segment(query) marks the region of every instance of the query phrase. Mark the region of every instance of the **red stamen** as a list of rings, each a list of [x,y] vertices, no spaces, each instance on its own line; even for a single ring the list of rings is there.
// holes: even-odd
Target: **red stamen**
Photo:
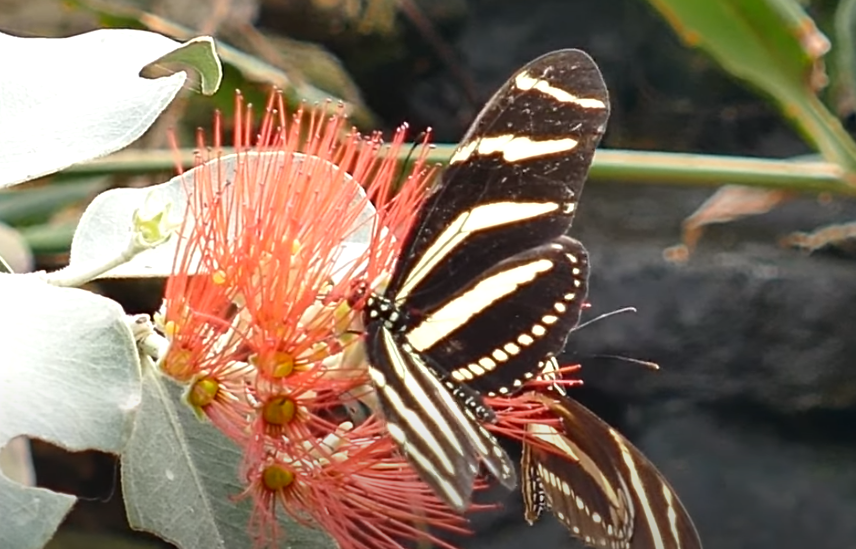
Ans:
[[[403,458],[376,414],[360,422],[352,409],[372,400],[363,356],[347,331],[361,303],[350,303],[355,279],[372,285],[391,268],[434,171],[425,167],[427,147],[423,147],[397,195],[392,197],[406,128],[402,126],[386,149],[378,133],[366,139],[347,128],[342,107],[332,117],[302,109],[288,118],[280,95],[272,95],[253,140],[253,112],[238,95],[234,127],[236,157],[228,162],[220,150],[220,117],[215,118],[214,150],[205,152],[204,137],[198,132],[197,168],[185,175],[190,198],[172,274],[168,281],[161,323],[172,344],[160,367],[164,373],[180,381],[193,383],[187,400],[245,450],[242,468],[249,484],[244,495],[254,499],[254,527],[260,546],[276,542],[276,513],[279,506],[299,520],[326,529],[343,549],[399,549],[404,540],[424,540],[451,549],[449,545],[424,531],[423,526],[455,533],[466,532],[466,521],[440,501]],[[361,229],[372,235],[366,252],[357,261],[342,263],[342,243]],[[371,199],[378,215],[365,220],[364,209]],[[352,180],[366,188],[363,195]]]

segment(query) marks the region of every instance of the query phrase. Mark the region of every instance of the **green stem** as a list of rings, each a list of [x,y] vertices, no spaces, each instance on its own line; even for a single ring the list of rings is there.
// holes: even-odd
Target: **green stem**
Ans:
[[[820,161],[762,159],[762,158],[622,150],[601,150],[597,151],[589,175],[590,181],[619,181],[623,183],[638,184],[717,187],[726,184],[735,184],[812,193],[826,192],[851,196],[856,196],[856,187],[847,183],[847,172],[835,164]],[[446,162],[455,147],[451,145],[438,145],[428,157],[431,162]]]
[[[621,150],[598,150],[590,174],[590,181],[615,181],[637,184],[717,187],[726,184],[737,184],[810,193],[826,192],[856,197],[856,186],[848,184],[848,173],[838,165],[823,161],[781,160],[743,157]],[[172,151],[125,151],[68,169],[69,172],[93,174],[114,173],[148,173],[162,171],[174,173],[176,158],[180,158],[184,168],[193,167],[193,151],[185,150],[177,154]],[[428,161],[432,163],[445,163],[454,149],[454,145],[436,145],[429,154]],[[409,154],[409,147],[403,147],[404,154]]]
[[[856,172],[856,144],[843,127],[841,123],[825,106],[817,96],[809,95],[808,97],[788,102],[785,106],[784,110],[786,114],[799,121],[799,125],[808,140],[813,141],[825,160],[839,165],[851,172]]]

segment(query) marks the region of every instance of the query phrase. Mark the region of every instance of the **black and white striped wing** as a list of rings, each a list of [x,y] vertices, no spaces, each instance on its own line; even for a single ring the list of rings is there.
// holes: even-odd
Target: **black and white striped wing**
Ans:
[[[420,208],[383,294],[370,300],[365,315],[370,372],[392,435],[425,481],[456,509],[467,507],[480,460],[507,487],[516,485],[516,475],[500,445],[478,424],[492,415],[481,403],[479,393],[511,391],[548,357],[561,351],[568,333],[577,322],[585,293],[587,266],[585,251],[579,243],[563,236],[571,224],[594,151],[604,131],[609,112],[607,91],[597,66],[587,54],[577,50],[563,50],[544,55],[523,67],[490,99],[458,147],[440,181]]]
[[[479,278],[486,267],[524,251],[552,241],[567,232],[571,224],[596,147],[604,133],[609,113],[608,91],[597,66],[586,53],[578,50],[560,50],[537,58],[519,70],[499,89],[485,106],[460,143],[441,179],[421,209],[410,233],[405,239],[402,254],[389,285],[389,297],[416,310],[429,310],[445,302],[473,280]]]
[[[456,150],[440,184],[428,198],[403,246],[403,252],[388,289],[387,298],[413,314],[406,334],[413,347],[426,354],[457,382],[467,384],[481,392],[505,394],[519,387],[536,369],[541,360],[562,350],[569,331],[577,324],[586,293],[587,254],[580,243],[563,237],[571,224],[595,148],[602,137],[609,114],[608,93],[597,66],[586,53],[576,50],[562,50],[540,57],[519,70],[489,101]],[[557,319],[550,325],[540,320]],[[550,269],[538,271],[546,263]]]
[[[389,434],[406,455],[412,466],[442,499],[455,509],[462,511],[468,507],[475,479],[479,471],[479,459],[502,484],[511,490],[516,484],[516,475],[513,463],[495,439],[477,420],[472,410],[461,406],[434,373],[433,368],[414,352],[392,332],[381,326],[368,332],[366,341],[372,358],[369,370],[385,419]]]
[[[409,344],[432,361],[443,366],[454,381],[486,394],[506,394],[516,390],[537,372],[537,365],[548,356],[562,349],[569,332],[577,325],[587,290],[588,264],[587,254],[581,243],[567,236],[560,236],[553,241],[522,252],[495,265],[439,306],[423,313],[421,322],[405,332]]]
[[[538,466],[536,462],[532,457],[532,448],[528,444],[524,444],[522,453],[521,464],[521,492],[523,500],[524,515],[525,520],[531,525],[535,523],[547,506],[546,494],[542,483]]]
[[[701,549],[701,543],[691,519],[672,488],[652,463],[624,437],[579,403],[563,397],[544,397],[544,401],[562,422],[562,429],[540,424],[530,424],[527,429],[529,436],[554,447],[559,453],[549,452],[535,444],[524,444],[522,479],[526,517],[537,517],[538,490],[542,490],[545,504],[573,535],[591,547],[617,549]]]

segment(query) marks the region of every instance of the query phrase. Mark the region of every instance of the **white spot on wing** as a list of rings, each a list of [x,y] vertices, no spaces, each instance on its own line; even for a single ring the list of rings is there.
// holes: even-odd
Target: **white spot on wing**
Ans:
[[[520,345],[524,346],[528,346],[534,343],[534,339],[530,336],[527,334],[522,334],[518,336],[517,341]]]
[[[491,371],[495,369],[497,364],[490,357],[484,357],[478,360],[479,365],[483,367],[486,370]]]
[[[506,343],[503,347],[503,348],[507,354],[511,355],[515,355],[519,354],[520,350],[518,346],[513,343]]]
[[[469,381],[473,379],[471,372],[467,369],[458,369],[451,373],[451,376],[457,381],[462,382]]]
[[[396,301],[405,300],[417,285],[463,241],[471,234],[501,226],[535,218],[555,212],[560,206],[555,202],[495,202],[478,206],[471,210],[462,213],[449,224],[424,253],[395,297]]]
[[[501,153],[503,160],[512,163],[574,150],[578,144],[578,140],[568,137],[553,139],[534,140],[527,136],[511,134],[503,134],[499,135],[482,137],[459,149],[450,160],[450,164],[460,163],[466,160],[474,154],[484,156]]]
[[[535,78],[526,72],[523,72],[515,77],[515,86],[519,89],[525,91],[534,89],[551,97],[562,103],[572,103],[586,109],[606,109],[605,103],[599,99],[578,97],[565,90],[553,86],[546,80]]]
[[[428,349],[445,337],[467,323],[470,319],[495,302],[516,291],[519,287],[529,283],[543,273],[553,268],[554,262],[548,259],[539,259],[499,272],[488,278],[480,281],[470,289],[447,303],[406,334],[408,342],[418,351]],[[503,351],[500,356],[494,355],[493,358],[498,361],[508,360],[507,356]],[[553,317],[555,323],[559,318]],[[546,318],[541,320],[546,323]]]

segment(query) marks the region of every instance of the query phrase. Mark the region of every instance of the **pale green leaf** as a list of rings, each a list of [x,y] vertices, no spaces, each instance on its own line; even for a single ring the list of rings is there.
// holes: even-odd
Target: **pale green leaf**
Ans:
[[[252,508],[250,499],[235,500],[245,490],[238,477],[241,450],[211,425],[200,421],[181,400],[180,389],[148,368],[144,380],[143,402],[132,439],[122,457],[122,485],[130,524],[135,528],[151,532],[184,549],[216,549],[251,548],[255,544],[248,533]],[[302,549],[329,549],[336,546],[324,533],[299,526],[282,518],[282,531],[289,546]]]
[[[132,432],[134,415],[140,402],[140,383],[139,360],[133,338],[122,310],[115,302],[83,290],[52,287],[33,275],[0,275],[0,299],[5,313],[0,317],[0,331],[3,335],[4,358],[0,366],[0,447],[19,435],[41,439],[71,451],[91,449],[119,454]],[[22,549],[42,547],[52,535],[76,499],[72,496],[19,485],[0,475],[0,546]]]
[[[172,100],[185,83],[186,73],[180,72],[156,79],[142,78],[139,73],[148,64],[182,48],[182,44],[164,36],[146,31],[123,29],[104,29],[66,38],[23,38],[0,33],[0,182],[0,186],[7,186],[58,171],[70,165],[105,155],[125,147],[143,134]],[[210,55],[204,68],[210,73],[213,53],[209,44]],[[192,50],[198,52],[199,43]]]

